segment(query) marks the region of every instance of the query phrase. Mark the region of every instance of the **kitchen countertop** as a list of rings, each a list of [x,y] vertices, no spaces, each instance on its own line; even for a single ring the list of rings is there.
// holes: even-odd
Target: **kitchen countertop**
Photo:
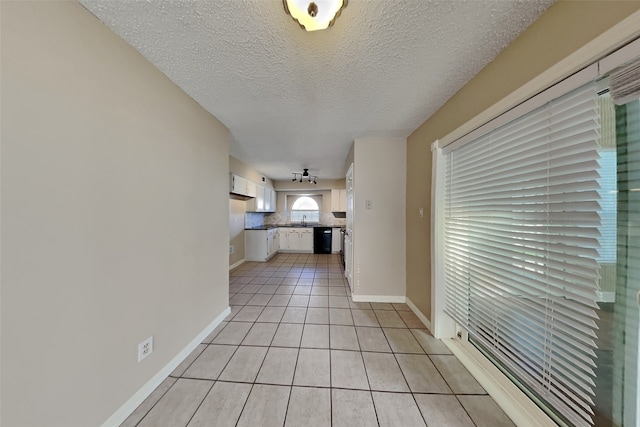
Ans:
[[[245,230],[266,230],[274,228],[314,228],[318,227],[341,228],[345,228],[345,226],[335,225],[310,224],[308,225],[288,224],[282,225],[267,225],[256,227],[246,227]]]

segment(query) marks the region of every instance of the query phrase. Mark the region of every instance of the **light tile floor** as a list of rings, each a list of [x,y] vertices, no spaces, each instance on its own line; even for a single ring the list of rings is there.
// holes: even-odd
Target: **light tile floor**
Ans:
[[[442,343],[431,336],[406,304],[370,303],[352,303],[339,257],[335,255],[279,254],[267,263],[247,262],[230,272],[230,315],[136,410],[122,425],[126,427],[239,426],[466,426],[493,427],[514,425],[493,400]]]

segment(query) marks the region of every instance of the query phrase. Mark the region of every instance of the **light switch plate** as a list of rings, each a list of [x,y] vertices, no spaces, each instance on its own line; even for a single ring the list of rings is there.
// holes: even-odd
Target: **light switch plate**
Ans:
[[[366,209],[372,209],[372,201],[370,200],[366,200],[365,206],[366,204]]]

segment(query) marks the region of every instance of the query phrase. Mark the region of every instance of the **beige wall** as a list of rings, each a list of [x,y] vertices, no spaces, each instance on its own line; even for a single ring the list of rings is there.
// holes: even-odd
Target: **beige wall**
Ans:
[[[229,172],[240,176],[256,183],[272,189],[274,188],[274,182],[269,178],[267,176],[265,182],[262,181],[263,174],[232,156],[229,156]]]
[[[518,38],[408,138],[407,161],[407,296],[427,317],[431,317],[430,255],[430,221],[427,215],[431,208],[431,159],[430,144],[437,139],[442,138],[539,75],[630,15],[640,9],[640,1],[560,1],[550,8]],[[600,50],[594,49],[585,56],[584,65],[617,46],[602,46]],[[425,219],[420,219],[416,213],[421,206],[425,209]],[[576,71],[580,66],[567,72]]]
[[[405,209],[406,150],[406,140],[402,138],[365,138],[354,140],[354,177],[353,266],[354,295],[404,298],[406,292],[405,285],[406,246],[405,231],[406,218]],[[365,204],[368,199],[372,202],[372,208],[367,210]]]
[[[2,225],[1,353],[2,425],[7,427],[60,426],[99,426],[228,307],[228,194],[228,130],[76,2],[2,2],[2,122]],[[153,334],[155,351],[142,363],[137,362],[137,344]]]

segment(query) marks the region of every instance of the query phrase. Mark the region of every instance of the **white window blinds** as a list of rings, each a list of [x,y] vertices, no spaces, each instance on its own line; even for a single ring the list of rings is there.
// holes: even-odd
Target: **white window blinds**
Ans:
[[[595,352],[596,306],[599,272],[597,260],[600,219],[599,215],[598,154],[599,125],[595,85],[589,84],[543,106],[471,142],[445,153],[444,241],[446,312],[467,330],[471,337],[520,380],[575,425],[591,425]]]
[[[623,105],[640,98],[640,59],[615,71],[611,76],[611,85],[610,90],[613,98],[616,105]]]

